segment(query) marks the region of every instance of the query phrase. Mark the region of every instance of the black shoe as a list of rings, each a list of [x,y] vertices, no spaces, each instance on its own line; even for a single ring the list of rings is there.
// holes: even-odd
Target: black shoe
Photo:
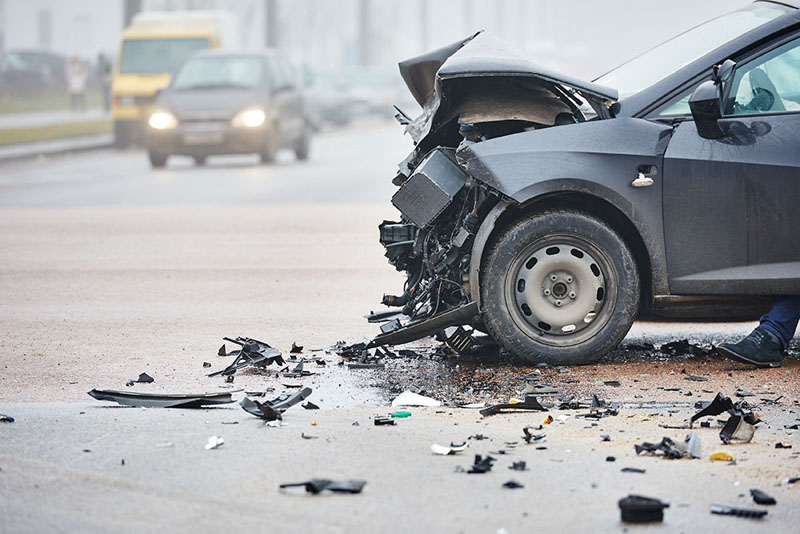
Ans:
[[[720,345],[717,350],[721,355],[746,363],[755,365],[764,368],[768,367],[772,368],[776,367],[780,367],[782,358],[782,348],[779,340],[772,333],[758,326],[752,333],[736,344],[725,343]]]

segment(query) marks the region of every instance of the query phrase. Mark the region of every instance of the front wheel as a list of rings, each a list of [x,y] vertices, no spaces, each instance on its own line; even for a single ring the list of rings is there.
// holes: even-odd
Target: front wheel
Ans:
[[[167,159],[169,155],[151,150],[148,151],[148,155],[150,163],[153,168],[163,168],[166,164]]]
[[[296,157],[299,161],[307,161],[310,155],[311,136],[310,131],[310,127],[306,126],[300,138],[296,143],[294,149]]]
[[[491,335],[512,353],[528,361],[562,365],[585,364],[596,360],[617,346],[629,330],[637,313],[640,291],[638,270],[630,250],[622,239],[603,222],[587,214],[570,211],[552,211],[518,221],[501,233],[494,242],[482,266],[481,289],[483,320]]]

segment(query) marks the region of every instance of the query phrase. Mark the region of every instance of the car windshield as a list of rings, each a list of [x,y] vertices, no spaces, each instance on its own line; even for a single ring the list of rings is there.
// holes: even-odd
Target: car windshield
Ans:
[[[160,38],[158,39],[127,39],[123,40],[119,73],[125,74],[158,74],[171,73],[184,60],[197,50],[208,48],[208,38]]]
[[[761,2],[757,2],[739,10],[720,16],[683,33],[665,42],[596,79],[596,83],[618,90],[620,100],[637,93],[653,85],[665,77],[688,65],[708,53],[739,36],[792,10],[786,6]]]
[[[172,89],[181,90],[205,88],[230,87],[252,88],[261,83],[263,74],[263,61],[257,57],[238,56],[240,57],[198,57],[190,59],[183,65],[175,76],[171,85]]]

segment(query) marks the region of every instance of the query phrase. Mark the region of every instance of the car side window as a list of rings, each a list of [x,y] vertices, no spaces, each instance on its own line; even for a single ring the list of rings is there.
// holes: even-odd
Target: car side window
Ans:
[[[283,74],[281,70],[278,66],[278,62],[275,57],[271,57],[267,60],[270,85],[273,90],[281,88],[286,84],[283,78]]]
[[[726,106],[726,115],[741,115],[795,112],[800,111],[800,39],[795,39],[735,68]]]
[[[288,60],[285,56],[280,56],[278,59],[278,66],[281,71],[282,75],[283,82],[283,86],[287,87],[292,88],[296,85],[296,76],[293,69]]]
[[[692,86],[691,88],[681,93],[660,108],[655,112],[655,116],[659,118],[666,117],[670,117],[691,116],[691,111],[689,105],[690,98],[697,86]]]

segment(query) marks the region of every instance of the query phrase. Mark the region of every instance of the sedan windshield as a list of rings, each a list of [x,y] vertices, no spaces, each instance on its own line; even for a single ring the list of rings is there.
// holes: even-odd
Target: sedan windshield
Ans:
[[[175,76],[171,86],[174,89],[179,90],[226,87],[252,88],[261,83],[263,74],[263,62],[261,58],[255,57],[237,56],[239,57],[198,57],[190,59],[183,65]]]
[[[126,39],[122,45],[120,67],[119,71],[123,74],[160,74],[171,73],[179,64],[196,50],[208,48],[208,38],[157,38],[155,39]]]
[[[793,10],[786,6],[762,2],[758,2],[739,10],[720,16],[683,33],[618,67],[595,80],[596,83],[618,90],[620,100],[637,93],[653,85],[665,77],[688,65],[708,53],[743,34]]]

